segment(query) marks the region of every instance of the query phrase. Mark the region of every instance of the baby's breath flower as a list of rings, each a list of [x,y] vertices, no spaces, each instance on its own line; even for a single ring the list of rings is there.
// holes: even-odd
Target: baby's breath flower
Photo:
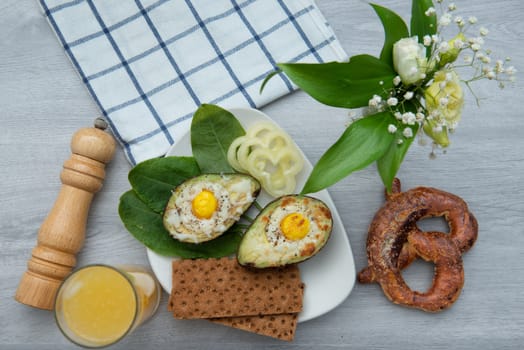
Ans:
[[[504,68],[504,62],[501,60],[497,60],[497,62],[495,62],[495,72],[500,73],[504,73],[505,69]]]
[[[455,11],[457,8],[455,3],[450,3],[448,6],[448,10],[451,11]]]
[[[439,25],[444,27],[448,26],[451,22],[452,18],[451,14],[447,13],[446,13],[440,18],[439,23]]]
[[[398,103],[398,99],[394,97],[391,97],[387,99],[387,105],[390,106],[396,106]]]
[[[478,21],[477,17],[473,16],[471,16],[468,18],[468,22],[471,24],[476,24]]]
[[[479,31],[480,35],[483,36],[487,36],[489,34],[489,30],[487,28],[483,27],[481,27]]]
[[[430,7],[425,11],[425,15],[428,16],[428,17],[436,14],[436,11],[434,7]]]
[[[411,128],[410,127],[406,127],[403,131],[402,133],[404,137],[409,138],[413,137],[413,132]]]
[[[395,125],[391,124],[389,124],[388,127],[388,132],[393,134],[394,133],[397,131],[397,127]]]
[[[397,75],[393,80],[393,84],[396,86],[397,86],[401,83],[401,79],[400,76]]]
[[[455,23],[460,27],[463,27],[465,24],[464,20],[462,16],[456,16],[454,19]]]
[[[488,56],[483,55],[480,59],[481,62],[485,64],[489,64],[491,62],[491,58]]]
[[[426,34],[423,38],[423,45],[427,47],[431,45],[432,44],[432,40],[431,36],[427,35]]]
[[[394,114],[394,116],[397,120],[401,120],[402,118],[402,113],[398,111],[397,110]]]
[[[412,91],[407,91],[403,96],[404,99],[407,100],[411,100],[413,98],[414,94]]]
[[[368,103],[369,107],[374,107],[374,108],[378,107],[382,100],[382,98],[378,95],[374,95],[372,99],[370,99]]]
[[[414,113],[410,112],[407,112],[402,115],[402,123],[406,125],[414,125],[416,121],[416,117]]]

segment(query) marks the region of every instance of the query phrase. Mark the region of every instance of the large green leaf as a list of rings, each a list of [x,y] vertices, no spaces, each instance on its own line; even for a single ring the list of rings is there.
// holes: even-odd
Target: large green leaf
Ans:
[[[244,129],[234,115],[218,106],[209,104],[202,104],[194,114],[191,126],[191,142],[193,155],[203,173],[232,173],[234,170],[227,161],[227,151],[233,140],[245,134]]]
[[[436,34],[437,30],[437,15],[426,16],[426,12],[429,8],[433,7],[433,0],[412,0],[411,29],[411,36],[417,36],[420,43],[422,43],[424,35],[431,35]],[[429,58],[430,50],[429,46],[426,50],[426,54]]]
[[[138,164],[129,172],[128,179],[133,189],[137,195],[149,208],[158,213],[162,213],[167,202],[171,194],[172,189],[184,181],[201,173],[196,161],[193,157],[167,157],[163,158],[158,158],[147,160]]]
[[[372,3],[371,5],[379,17],[383,25],[385,34],[385,41],[380,56],[381,60],[393,67],[393,59],[392,55],[393,49],[393,45],[399,40],[409,36],[409,32],[407,26],[402,18],[394,12],[384,7]]]
[[[392,184],[395,177],[406,154],[414,139],[414,137],[409,138],[405,138],[402,136],[400,131],[398,131],[398,136],[404,141],[400,144],[396,144],[394,139],[389,148],[381,158],[377,160],[377,168],[383,182],[388,192],[390,193],[392,189]],[[411,127],[415,136],[419,127],[419,126],[416,124]]]
[[[393,87],[393,79],[396,74],[391,66],[378,58],[368,55],[358,55],[352,57],[349,61],[342,63],[336,62],[317,64],[293,63],[277,64],[295,84],[321,103],[337,107],[352,108],[367,106],[370,98],[379,92]]]
[[[198,258],[221,257],[230,255],[236,252],[243,232],[236,225],[221,236],[211,241],[199,244],[184,243],[174,239],[164,228],[162,220],[162,216],[155,212],[144,203],[140,199],[132,189],[124,193],[120,198],[119,213],[120,217],[128,231],[140,242],[150,249],[161,255],[168,256],[178,256],[184,258]]]
[[[364,168],[384,155],[394,139],[394,134],[389,133],[387,129],[388,125],[396,123],[396,119],[388,112],[384,112],[362,118],[352,123],[338,140],[328,149],[315,166],[306,183],[301,193],[303,194],[315,192],[326,188],[337,182],[351,173]]]

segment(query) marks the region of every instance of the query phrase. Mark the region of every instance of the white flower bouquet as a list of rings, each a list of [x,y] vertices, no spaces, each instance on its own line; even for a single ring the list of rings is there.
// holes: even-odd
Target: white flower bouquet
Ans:
[[[436,0],[437,8],[431,0],[413,0],[410,27],[395,12],[375,4],[371,4],[381,21],[385,31],[385,41],[379,57],[364,54],[351,57],[348,62],[335,62],[315,64],[284,63],[278,65],[280,70],[268,76],[262,87],[274,75],[283,72],[299,87],[319,102],[327,105],[352,109],[366,107],[366,115],[352,122],[341,136],[324,154],[315,166],[301,193],[311,193],[326,188],[352,173],[375,162],[385,187],[389,191],[406,153],[416,136],[431,139],[433,147],[446,148],[450,145],[449,134],[458,126],[464,101],[463,85],[473,93],[470,83],[482,79],[495,80],[502,89],[506,83],[514,80],[515,68],[508,65],[509,59],[493,60],[491,51],[483,48],[485,38],[489,31],[483,27],[478,28],[476,17],[465,18],[456,14],[457,6],[452,3],[445,5],[443,0]],[[453,24],[459,30],[451,40],[444,40],[444,33]],[[465,78],[464,70],[471,70],[470,76]]]

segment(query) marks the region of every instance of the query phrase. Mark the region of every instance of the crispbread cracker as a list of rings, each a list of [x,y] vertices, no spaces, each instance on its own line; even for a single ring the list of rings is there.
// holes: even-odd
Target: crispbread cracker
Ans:
[[[293,314],[268,315],[252,316],[231,317],[210,319],[210,321],[246,331],[283,340],[290,341],[294,338],[297,322],[298,314]]]
[[[245,316],[271,315],[293,313],[299,313],[302,309],[302,303],[304,286],[300,279],[298,267],[293,265],[284,268],[255,270],[247,269],[239,265],[235,259],[226,258],[217,259],[199,259],[193,260],[185,259],[173,261],[173,284],[168,307],[173,314],[175,318],[187,319],[194,318],[213,318]]]

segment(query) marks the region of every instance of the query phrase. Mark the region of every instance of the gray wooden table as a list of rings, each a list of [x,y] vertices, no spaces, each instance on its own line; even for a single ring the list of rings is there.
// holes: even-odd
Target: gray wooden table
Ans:
[[[167,294],[163,296],[161,307],[153,319],[114,348],[201,349],[263,349],[267,348],[354,349],[521,349],[524,345],[524,127],[522,74],[518,73],[516,85],[500,92],[492,82],[481,82],[475,85],[476,93],[483,98],[480,109],[469,93],[462,122],[447,153],[430,161],[428,147],[413,145],[399,174],[406,189],[419,185],[436,187],[456,194],[466,199],[479,221],[480,231],[476,246],[464,256],[466,280],[462,295],[451,309],[435,315],[393,305],[384,296],[378,285],[356,285],[349,297],[338,308],[323,316],[299,325],[294,342],[290,344],[201,321],[176,321],[166,309]],[[13,296],[35,242],[36,232],[53,203],[60,185],[58,176],[64,160],[68,159],[71,134],[80,127],[90,126],[98,111],[33,0],[2,0],[0,4],[0,226],[0,348],[58,349],[71,347],[56,327],[52,314],[16,303]],[[117,214],[119,196],[128,189],[127,174],[131,167],[119,148],[108,169],[104,188],[96,197],[89,216],[86,243],[78,258],[78,266],[96,262],[113,263],[129,262],[147,264],[145,248],[127,233]],[[313,163],[340,134],[349,118],[347,111],[320,105],[301,92],[296,92],[262,108],[287,130]],[[371,167],[355,174],[329,189],[343,221],[353,250],[357,270],[366,265],[365,242],[367,227],[375,212],[383,202],[381,183],[375,168]],[[464,16],[475,15],[490,31],[486,44],[498,55],[510,55],[516,68],[524,72],[524,51],[522,47],[524,2],[517,0],[493,1],[456,1]],[[349,54],[367,53],[378,55],[382,38],[382,29],[370,6],[359,0],[321,0],[318,4]],[[414,288],[425,289],[431,281],[430,264],[417,263],[405,272],[406,279]],[[408,18],[411,3],[406,0],[377,1]]]

